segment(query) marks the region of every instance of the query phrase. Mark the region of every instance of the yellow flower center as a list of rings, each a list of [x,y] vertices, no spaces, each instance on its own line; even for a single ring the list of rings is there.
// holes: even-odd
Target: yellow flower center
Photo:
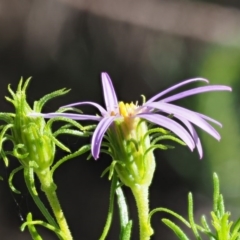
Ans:
[[[120,114],[121,115],[125,118],[132,117],[134,114],[135,116],[135,110],[137,107],[136,105],[131,102],[130,104],[126,103],[126,104],[122,102],[119,102],[119,106]]]
[[[131,102],[129,105],[129,103],[119,102],[119,111],[121,116],[123,117],[122,122],[122,129],[126,138],[131,137],[129,138],[134,138],[135,136],[135,132],[138,121],[139,123],[139,118],[135,117],[136,114],[135,111],[137,109],[138,105]]]

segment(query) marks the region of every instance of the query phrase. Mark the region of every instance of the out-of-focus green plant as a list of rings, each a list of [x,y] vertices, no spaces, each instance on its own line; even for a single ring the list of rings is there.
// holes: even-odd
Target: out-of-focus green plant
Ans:
[[[240,164],[239,157],[240,153],[239,149],[240,143],[240,124],[239,120],[240,116],[239,105],[240,97],[240,50],[238,49],[216,46],[212,46],[205,51],[202,56],[202,61],[198,65],[197,70],[200,75],[210,79],[212,83],[229,84],[233,89],[231,96],[229,95],[220,96],[216,94],[212,98],[205,94],[204,99],[197,98],[196,109],[201,112],[205,112],[212,116],[216,117],[223,124],[223,128],[220,131],[222,137],[220,143],[217,144],[201,132],[201,136],[203,140],[203,145],[205,150],[204,165],[203,170],[199,176],[197,182],[201,188],[209,186],[208,182],[212,171],[216,171],[221,181],[221,188],[226,201],[231,209],[235,203],[236,204],[235,211],[231,213],[235,216],[240,215],[238,204],[240,200],[240,192],[235,190],[240,188],[240,182],[238,177],[240,169]]]
[[[213,210],[210,212],[212,229],[207,221],[206,217],[203,215],[201,218],[201,225],[195,223],[194,217],[193,206],[193,198],[191,193],[189,193],[188,198],[188,220],[176,213],[166,208],[161,208],[155,209],[151,212],[149,217],[149,221],[154,213],[161,211],[166,212],[175,217],[179,220],[185,225],[192,230],[196,240],[202,240],[202,235],[207,235],[209,238],[209,240],[240,240],[240,218],[235,222],[229,220],[231,213],[225,210],[223,195],[220,192],[220,186],[218,177],[215,172],[213,175],[214,188],[213,199]],[[191,239],[184,233],[184,230],[172,221],[165,218],[161,220],[165,224],[173,231],[180,240],[187,240]]]

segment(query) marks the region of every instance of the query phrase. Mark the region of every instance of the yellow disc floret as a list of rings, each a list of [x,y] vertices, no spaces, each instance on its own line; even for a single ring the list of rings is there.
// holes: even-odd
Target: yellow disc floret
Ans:
[[[131,117],[135,114],[135,110],[137,107],[136,105],[131,102],[130,104],[126,103],[126,104],[122,102],[119,102],[119,106],[120,114],[121,115],[125,118]]]
[[[123,118],[123,120],[125,127],[124,131],[125,135],[127,135],[131,134],[132,131],[136,125],[139,120],[139,118],[135,117],[135,110],[136,110],[138,106],[136,106],[132,101],[129,105],[129,103],[119,102],[119,110],[120,114]]]

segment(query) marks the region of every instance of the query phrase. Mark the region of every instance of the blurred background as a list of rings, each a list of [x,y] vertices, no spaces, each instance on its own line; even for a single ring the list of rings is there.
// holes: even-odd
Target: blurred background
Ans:
[[[208,93],[187,98],[176,103],[182,106],[201,112],[220,121],[223,125],[222,130],[217,127],[223,139],[219,142],[199,130],[204,150],[204,157],[200,161],[196,150],[192,154],[188,148],[177,145],[175,150],[163,151],[156,151],[157,168],[150,191],[151,209],[158,207],[167,207],[187,217],[187,194],[191,191],[194,197],[196,219],[197,223],[203,213],[209,219],[209,211],[212,206],[212,173],[217,172],[220,178],[221,190],[224,195],[227,210],[232,212],[232,219],[236,220],[240,215],[240,147],[239,101],[240,85],[240,2],[235,0],[174,0],[140,0],[136,1],[126,0],[117,1],[107,0],[0,0],[0,112],[8,112],[14,109],[3,97],[8,95],[7,88],[8,83],[15,90],[21,75],[25,78],[33,76],[28,91],[28,99],[31,104],[47,93],[64,87],[71,88],[71,93],[51,101],[44,108],[45,112],[55,111],[59,106],[78,101],[89,100],[103,104],[100,74],[104,70],[110,74],[119,99],[127,102],[141,100],[141,93],[148,98],[170,86],[185,79],[201,76],[209,79],[212,84],[225,84],[233,87],[233,93],[224,92]],[[105,222],[108,207],[110,183],[106,177],[100,178],[101,173],[110,164],[110,159],[102,154],[98,161],[91,160],[87,161],[85,156],[69,161],[56,171],[55,180],[58,185],[58,194],[64,211],[75,239],[99,239]],[[17,174],[13,184],[23,193],[19,195],[11,193],[8,186],[7,179],[12,169],[19,165],[13,158],[7,170],[1,162],[0,174],[5,178],[0,184],[0,240],[30,239],[28,232],[21,233],[19,227],[28,212],[32,212],[34,219],[42,219],[41,215],[35,207],[25,187],[21,173]],[[161,239],[172,240],[176,238],[172,232],[161,223],[160,219],[169,215],[158,213],[153,216],[152,222],[155,232],[153,239]],[[134,200],[129,190],[125,188],[132,219],[134,219],[133,239],[138,239],[138,225]],[[119,231],[117,210],[115,211],[114,220],[108,239],[117,239]],[[63,140],[73,149],[78,149],[85,140],[67,137]],[[52,233],[39,227],[44,239],[57,239]],[[59,150],[57,158],[63,153]]]

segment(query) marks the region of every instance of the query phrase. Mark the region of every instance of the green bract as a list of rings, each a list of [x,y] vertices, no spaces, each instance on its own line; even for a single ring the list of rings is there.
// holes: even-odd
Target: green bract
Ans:
[[[166,145],[160,144],[160,140],[171,140],[179,143],[185,145],[181,140],[170,134],[167,130],[158,127],[154,127],[146,121],[137,117],[133,118],[131,117],[131,113],[137,107],[132,103],[127,105],[120,101],[119,106],[120,113],[124,117],[121,119],[117,119],[109,128],[105,137],[107,141],[103,141],[103,146],[109,147],[108,151],[101,150],[111,155],[113,161],[110,167],[106,169],[104,173],[109,170],[110,171],[110,179],[115,168],[118,176],[123,184],[131,188],[137,188],[143,185],[148,187],[151,183],[155,169],[155,158],[152,150],[159,148],[165,150],[173,147]]]
[[[8,89],[10,94],[12,98],[6,97],[6,99],[14,105],[15,109],[15,114],[5,113],[1,113],[2,117],[0,117],[8,123],[5,127],[2,126],[1,139],[1,149],[2,149],[2,145],[5,140],[11,140],[14,146],[12,154],[18,159],[24,167],[28,167],[30,162],[32,162],[32,166],[35,171],[43,171],[52,165],[54,158],[55,150],[55,146],[51,130],[46,124],[45,120],[41,117],[29,117],[28,115],[33,112],[40,112],[45,102],[50,99],[56,96],[62,95],[68,92],[68,90],[62,89],[52,93],[35,102],[32,110],[26,100],[26,90],[30,80],[30,78],[23,84],[23,79],[21,79],[17,89],[16,93],[14,93],[9,84]],[[11,129],[11,135],[6,134],[6,130]],[[3,149],[1,153],[4,158],[4,154]]]
[[[120,179],[126,186],[133,187],[139,185],[145,185],[149,186],[151,183],[153,175],[155,168],[155,159],[152,151],[149,150],[151,146],[149,136],[146,134],[148,130],[146,122],[139,119],[133,119],[134,123],[133,124],[137,126],[129,132],[126,122],[119,120],[114,123],[109,129],[107,133],[109,140],[110,151],[113,155],[113,159],[116,161],[115,168]]]
[[[42,171],[51,166],[53,162],[55,151],[55,145],[51,137],[51,131],[46,125],[45,120],[41,117],[35,117],[37,118],[28,117],[28,114],[34,111],[31,109],[26,101],[25,88],[22,89],[18,89],[17,93],[13,95],[13,100],[11,101],[14,105],[16,110],[16,114],[13,123],[12,131],[15,142],[16,141],[17,145],[14,152],[16,156],[24,166],[28,166],[29,161],[34,161],[34,169]],[[26,84],[29,82],[27,80]]]

